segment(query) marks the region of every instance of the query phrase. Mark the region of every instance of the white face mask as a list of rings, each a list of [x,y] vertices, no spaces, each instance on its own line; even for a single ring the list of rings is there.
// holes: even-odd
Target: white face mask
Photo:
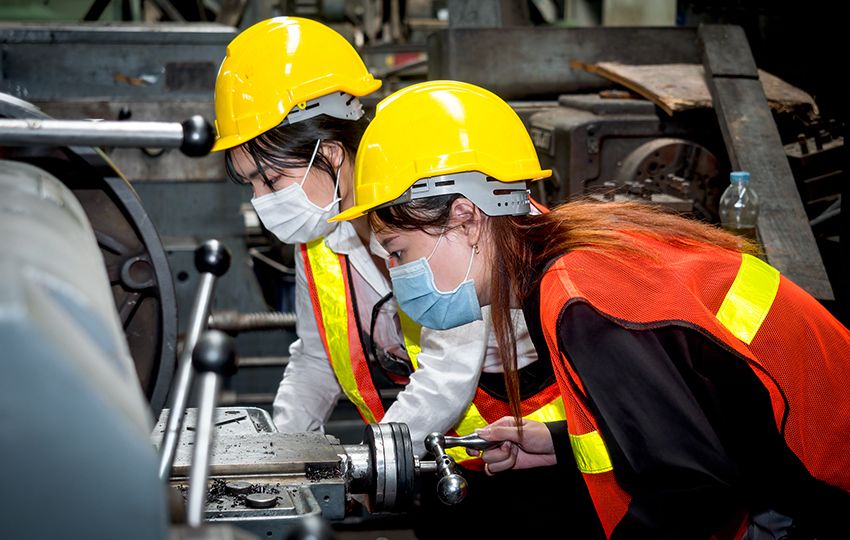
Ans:
[[[326,207],[319,207],[310,200],[302,187],[308,176],[321,142],[319,138],[301,183],[295,183],[281,190],[266,194],[250,200],[264,226],[281,241],[288,244],[305,243],[327,235],[337,224],[326,221],[339,214],[339,180],[341,165],[337,170],[333,199]]]

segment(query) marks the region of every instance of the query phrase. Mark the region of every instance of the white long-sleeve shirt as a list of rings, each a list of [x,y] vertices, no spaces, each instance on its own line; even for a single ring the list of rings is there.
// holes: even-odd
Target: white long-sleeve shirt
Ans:
[[[489,319],[489,307],[481,310],[485,321],[478,321],[449,330],[439,331],[423,328],[420,340],[421,351],[418,357],[418,368],[410,377],[410,381],[387,410],[381,422],[402,422],[408,425],[414,445],[414,451],[421,455],[424,450],[423,441],[427,434],[436,431],[444,433],[454,427],[474,396],[481,370],[500,371],[496,345]],[[293,432],[322,430],[342,391],[336,379],[319,333],[301,255],[296,255],[296,331],[298,338],[290,347],[290,359],[274,400],[273,413],[274,422],[281,432]],[[391,291],[390,284],[375,264],[370,252],[362,243],[350,222],[341,222],[326,238],[327,245],[333,252],[348,256],[361,324],[368,332],[369,314],[377,301]],[[518,358],[520,368],[537,359],[521,315],[518,337]],[[395,339],[400,346],[403,338],[396,329],[383,327],[384,339]]]

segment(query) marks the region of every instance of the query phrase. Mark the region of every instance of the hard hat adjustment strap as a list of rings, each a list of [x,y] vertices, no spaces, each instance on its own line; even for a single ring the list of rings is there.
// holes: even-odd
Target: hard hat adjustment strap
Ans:
[[[323,114],[345,120],[357,120],[362,117],[364,113],[362,105],[356,97],[341,91],[336,91],[306,102],[302,102],[293,107],[280,125],[283,126],[293,124]]]
[[[527,182],[502,182],[477,171],[470,171],[426,178],[418,180],[399,197],[375,208],[383,208],[405,203],[415,200],[453,194],[459,194],[469,199],[488,216],[521,215],[529,215],[530,209]]]

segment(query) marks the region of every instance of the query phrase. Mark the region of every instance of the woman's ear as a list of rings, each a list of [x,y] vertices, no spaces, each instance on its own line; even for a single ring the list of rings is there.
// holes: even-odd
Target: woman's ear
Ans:
[[[452,202],[449,217],[449,228],[466,237],[470,246],[477,245],[480,239],[483,226],[484,216],[480,209],[468,199],[464,197],[459,197]]]
[[[344,159],[345,150],[341,143],[334,141],[323,141],[321,144],[321,152],[335,168],[341,167]]]

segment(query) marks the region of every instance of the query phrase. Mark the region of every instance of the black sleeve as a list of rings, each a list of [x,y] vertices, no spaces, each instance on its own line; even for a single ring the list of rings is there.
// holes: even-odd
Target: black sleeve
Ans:
[[[741,506],[735,486],[740,480],[736,465],[727,452],[715,427],[717,412],[704,404],[712,398],[701,394],[711,391],[711,384],[693,368],[694,357],[731,354],[706,344],[706,338],[691,330],[675,326],[646,330],[630,330],[604,317],[587,304],[577,303],[565,310],[559,325],[560,347],[572,364],[586,390],[590,409],[596,415],[619,482],[633,496],[628,512],[614,532],[613,538],[707,538]]]
[[[545,422],[545,424],[549,431],[553,441],[554,450],[558,468],[565,467],[576,468],[575,460],[572,452],[567,425],[565,421]]]

